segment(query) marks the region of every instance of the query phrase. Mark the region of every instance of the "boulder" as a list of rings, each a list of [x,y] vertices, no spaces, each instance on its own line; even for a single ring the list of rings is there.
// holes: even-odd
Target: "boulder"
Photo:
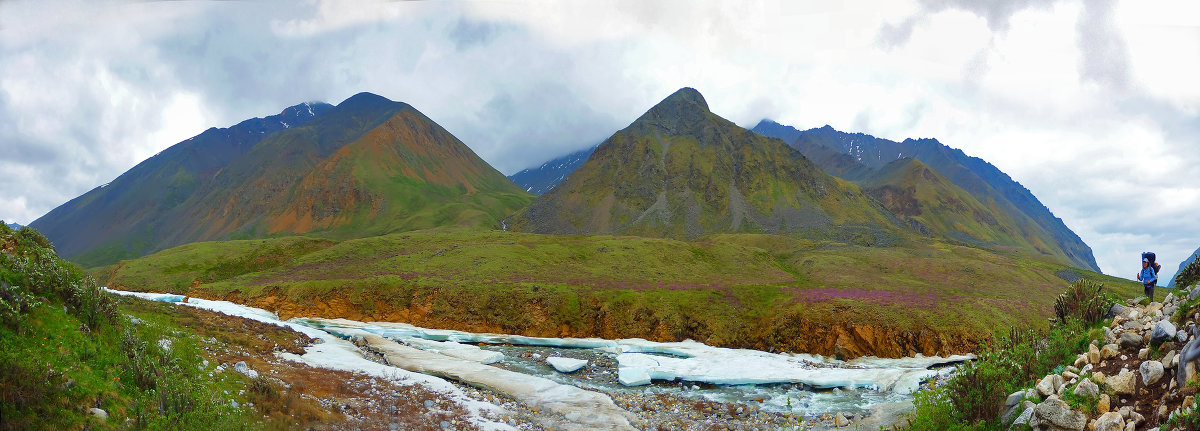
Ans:
[[[1163,358],[1160,362],[1165,366],[1169,366],[1172,362],[1173,359],[1176,354],[1176,350],[1171,350],[1165,354]]]
[[[1127,370],[1123,370],[1117,375],[1109,377],[1104,382],[1118,394],[1125,395],[1129,395],[1134,393],[1136,381],[1135,380],[1135,373]]]
[[[1119,352],[1119,348],[1117,344],[1106,344],[1100,351],[1102,359],[1108,359],[1116,356]]]
[[[1124,315],[1129,308],[1121,304],[1113,304],[1110,309],[1105,316],[1106,319],[1110,319],[1120,315]]]
[[[101,421],[106,421],[108,417],[108,413],[103,409],[92,407],[94,408],[89,408],[88,412],[91,416],[95,417]]]
[[[1144,341],[1141,335],[1131,332],[1126,332],[1121,335],[1119,342],[1120,349],[1123,350],[1130,351],[1141,347]]]
[[[1013,422],[1011,428],[1017,428],[1021,425],[1030,425],[1036,406],[1035,404],[1030,401],[1025,401],[1022,405],[1022,412]]]
[[[1177,330],[1175,326],[1167,319],[1162,319],[1154,327],[1151,333],[1150,340],[1151,343],[1156,345],[1169,340],[1176,336]]]
[[[1099,394],[1099,386],[1089,380],[1084,380],[1078,384],[1073,392],[1077,395],[1085,397],[1097,397]]]
[[[1016,406],[1023,400],[1027,397],[1027,390],[1020,390],[1008,395],[1005,402],[1005,407],[1011,408]]]
[[[1150,350],[1149,348],[1143,348],[1138,351],[1138,356],[1137,354],[1138,359],[1143,360],[1144,360],[1148,359]]]
[[[1034,415],[1043,429],[1081,431],[1085,429],[1087,417],[1083,412],[1075,411],[1067,404],[1056,396],[1052,396],[1045,401],[1037,405],[1035,409]]]
[[[1096,419],[1094,426],[1094,431],[1122,431],[1125,427],[1125,420],[1118,412],[1106,412]]]
[[[1111,407],[1110,399],[1107,394],[1100,394],[1099,399],[1096,405],[1096,412],[1104,413],[1109,411]]]
[[[1091,377],[1092,381],[1098,384],[1106,384],[1106,377],[1104,373],[1099,371],[1095,371],[1097,372],[1092,373]]]
[[[555,368],[558,372],[567,373],[575,372],[585,366],[588,362],[587,360],[559,357],[549,357],[545,361]]]
[[[1188,300],[1193,300],[1200,296],[1200,289],[1195,289],[1194,287],[1188,295]]]
[[[1164,368],[1161,362],[1151,360],[1143,362],[1139,367],[1139,371],[1142,377],[1143,384],[1148,386],[1156,383],[1164,376]]]
[[[850,421],[843,415],[844,414],[840,412],[835,415],[834,419],[834,423],[836,427],[845,427],[850,425]]]
[[[254,370],[249,368],[247,364],[243,361],[238,361],[234,366],[235,371],[244,375],[249,378],[253,379],[258,377],[258,372]]]
[[[1044,397],[1048,397],[1057,393],[1058,389],[1063,383],[1062,375],[1053,374],[1045,376],[1045,377],[1035,385],[1036,391]]]

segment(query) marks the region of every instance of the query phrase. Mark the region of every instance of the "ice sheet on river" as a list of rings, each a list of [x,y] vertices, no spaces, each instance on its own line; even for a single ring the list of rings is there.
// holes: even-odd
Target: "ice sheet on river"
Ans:
[[[617,354],[620,375],[629,377],[620,379],[623,385],[635,386],[650,383],[643,376],[658,380],[682,380],[722,385],[800,383],[819,388],[868,388],[909,394],[918,388],[921,381],[935,376],[937,372],[929,367],[969,360],[974,356],[928,357],[921,356],[895,359],[867,357],[844,361],[808,354],[779,354],[747,349],[735,349],[716,347],[689,340],[680,342],[655,342],[642,339],[552,338],[428,329],[402,323],[380,322],[367,323],[342,319],[312,319],[302,319],[306,324],[333,332],[359,330],[396,340],[419,339],[468,343],[508,344],[567,348],[585,348],[598,349]]]

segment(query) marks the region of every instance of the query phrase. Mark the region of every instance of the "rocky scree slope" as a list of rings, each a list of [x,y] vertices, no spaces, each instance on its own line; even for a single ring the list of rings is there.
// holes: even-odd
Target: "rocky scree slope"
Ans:
[[[1112,306],[1108,314],[1111,319],[1103,329],[1104,339],[1090,344],[1087,351],[1079,354],[1073,364],[1060,368],[1062,372],[1046,375],[1031,388],[1011,393],[999,407],[1004,423],[1011,429],[1022,429],[1026,426],[1036,430],[1086,430],[1103,431],[1159,429],[1170,430],[1193,430],[1200,426],[1200,414],[1197,410],[1196,395],[1200,383],[1197,379],[1195,364],[1190,364],[1184,358],[1197,359],[1191,352],[1197,352],[1200,316],[1200,288],[1193,287],[1168,294],[1163,302],[1150,302],[1143,297]]]
[[[593,146],[548,161],[535,168],[525,169],[507,177],[525,190],[536,195],[543,195],[563,181],[590,157],[597,147]]]

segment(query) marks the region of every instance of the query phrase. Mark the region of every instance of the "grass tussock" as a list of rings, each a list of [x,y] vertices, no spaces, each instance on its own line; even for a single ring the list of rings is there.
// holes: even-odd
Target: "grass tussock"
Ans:
[[[1047,330],[1015,329],[985,346],[979,353],[976,360],[960,366],[949,382],[945,385],[918,393],[915,399],[916,410],[909,417],[909,430],[968,430],[1001,429],[999,407],[1010,393],[1033,386],[1040,378],[1072,362],[1078,353],[1085,350],[1089,342],[1102,337],[1102,332],[1096,330],[1099,320],[1089,322],[1079,317],[1094,317],[1093,310],[1099,308],[1106,310],[1114,302],[1114,297],[1095,281],[1078,280],[1056,300],[1056,314],[1062,316]],[[1066,305],[1068,301],[1079,301],[1079,307]]]

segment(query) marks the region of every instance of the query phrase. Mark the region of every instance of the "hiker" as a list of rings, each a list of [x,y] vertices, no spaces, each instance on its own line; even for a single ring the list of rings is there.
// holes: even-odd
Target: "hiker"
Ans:
[[[1151,252],[1144,252],[1142,255],[1142,269],[1136,278],[1144,284],[1145,294],[1152,303],[1154,300],[1154,290],[1157,280],[1157,274],[1161,266],[1155,262],[1155,254]]]

